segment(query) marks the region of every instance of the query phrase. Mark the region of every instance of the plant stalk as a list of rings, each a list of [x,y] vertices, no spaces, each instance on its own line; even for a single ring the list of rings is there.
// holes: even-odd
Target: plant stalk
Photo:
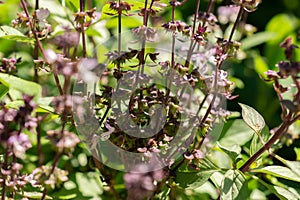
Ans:
[[[30,21],[30,17],[25,0],[21,0],[21,3],[27,18],[29,19],[29,25],[32,32],[34,36],[36,43],[42,54],[45,60],[47,58],[44,50],[40,41],[41,40],[39,40],[31,20]],[[63,95],[63,91],[61,85],[56,71],[54,70],[53,69],[53,74],[55,79],[56,85],[59,91],[60,95]]]

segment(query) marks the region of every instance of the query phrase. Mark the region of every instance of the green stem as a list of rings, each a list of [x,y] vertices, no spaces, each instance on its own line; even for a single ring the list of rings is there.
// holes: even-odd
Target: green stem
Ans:
[[[83,52],[83,58],[87,57],[86,56],[86,43],[85,34],[84,25],[82,22],[81,27],[81,34],[82,38]],[[84,12],[84,10],[85,0],[80,0],[80,12]]]
[[[233,37],[235,30],[237,27],[243,14],[244,9],[243,6],[240,6],[240,8],[236,19],[232,29],[231,28],[231,32],[229,38],[228,43],[230,43]]]
[[[176,31],[172,32],[172,42],[171,53],[172,51],[171,56],[171,66],[170,66],[171,68],[170,79],[169,83],[167,87],[165,102],[167,104],[169,97],[170,93],[173,80],[174,76],[174,72],[175,68],[174,70],[175,62],[175,52],[174,54],[175,48],[175,42],[176,32],[174,32]],[[174,20],[175,14],[175,5],[173,5],[172,8],[172,22],[174,22],[175,18]]]
[[[269,141],[264,144],[266,145],[264,145],[243,164],[239,169],[240,171],[245,172],[249,170],[250,165],[258,159],[265,151],[270,149],[273,144],[286,132],[287,128],[291,125],[290,121],[286,121],[284,122],[283,122],[279,128],[279,130],[278,128],[272,137],[271,137]]]

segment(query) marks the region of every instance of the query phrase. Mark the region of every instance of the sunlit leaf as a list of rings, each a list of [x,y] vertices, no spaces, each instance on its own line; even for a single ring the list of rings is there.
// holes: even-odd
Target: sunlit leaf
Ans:
[[[257,73],[263,76],[266,74],[263,74],[267,71],[268,71],[269,68],[265,60],[258,54],[254,54],[254,68]]]
[[[284,57],[283,50],[279,50],[279,45],[286,37],[291,35],[298,25],[298,19],[297,19],[291,15],[285,14],[286,13],[281,13],[277,15],[276,15],[270,20],[266,26],[266,31],[276,34],[266,43],[264,54],[265,53],[266,57],[268,58],[269,64],[274,69],[275,64],[280,60],[284,59]]]
[[[256,110],[249,106],[241,103],[238,104],[242,107],[242,115],[243,119],[249,127],[253,129],[256,133],[260,133],[264,126],[265,126],[265,122],[263,118]]]
[[[283,196],[278,192],[274,186],[274,185],[269,184],[265,182],[261,179],[255,176],[252,176],[252,178],[256,180],[264,186],[270,191],[274,194],[281,200],[289,200]]]
[[[95,173],[81,173],[77,172],[76,175],[76,183],[78,184],[78,188],[81,193],[83,196],[87,196],[97,198],[101,195],[103,191],[102,191],[97,182],[96,175]]]
[[[274,190],[279,194],[289,200],[294,199],[299,199],[300,197],[300,196],[282,187],[276,186],[274,186]]]
[[[77,195],[75,194],[68,194],[70,195],[59,196],[59,199],[65,200],[69,199],[73,199],[77,197]]]
[[[16,29],[9,26],[3,25],[5,26],[0,26],[0,38],[2,38],[15,41],[18,42],[33,43],[34,40],[30,38],[29,38]]]
[[[269,174],[271,175],[285,179],[291,180],[293,181],[300,182],[300,175],[297,174],[293,171],[287,167],[280,166],[274,165],[270,166],[267,166],[263,168],[253,169],[252,172],[261,173]]]
[[[2,97],[6,95],[8,93],[9,89],[9,87],[2,83],[0,85],[0,99],[2,99]]]
[[[237,163],[241,158],[241,147],[237,145],[234,145],[229,147],[225,147],[221,145],[221,144],[217,142],[217,144],[221,150],[229,156],[234,163]]]
[[[241,48],[244,50],[246,50],[261,44],[273,39],[277,36],[277,34],[273,32],[259,32],[261,33],[257,33],[251,36],[247,37],[241,41],[242,45]]]
[[[238,170],[228,170],[225,174],[222,182],[220,190],[221,194],[220,193],[221,200],[243,200],[247,199],[249,195],[248,192],[248,188],[247,184],[246,179],[243,174],[243,173]]]
[[[220,135],[219,142],[220,144],[226,146],[231,146],[236,144],[240,146],[244,145],[247,142],[253,137],[253,130],[247,126],[243,120],[241,119],[238,119],[234,120],[228,120],[224,125],[221,130],[222,130],[221,137]],[[213,132],[215,129],[214,127]]]
[[[9,88],[10,89],[14,89],[22,93],[26,93],[24,94],[35,96],[35,99],[38,99],[41,95],[42,87],[38,84],[16,77],[12,75],[1,73],[0,74],[0,82],[3,84],[7,85]]]

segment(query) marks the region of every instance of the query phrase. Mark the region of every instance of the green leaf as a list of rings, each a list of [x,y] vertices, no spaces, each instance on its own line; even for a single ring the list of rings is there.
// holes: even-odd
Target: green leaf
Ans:
[[[256,180],[264,186],[274,194],[281,200],[289,200],[283,196],[279,193],[278,192],[274,186],[267,183],[262,180],[256,176],[251,175],[252,178]]]
[[[189,171],[183,172],[178,171],[176,172],[176,176],[175,180],[177,184],[178,183],[180,187],[187,189],[194,189],[199,187],[205,183],[210,178],[212,174],[218,171],[219,170],[203,170],[205,171],[197,172],[187,172]]]
[[[56,15],[64,17],[66,17],[68,13],[66,9],[59,3],[59,1],[48,0],[44,0],[39,2],[41,8],[48,8],[50,9],[51,7],[51,15]]]
[[[280,13],[282,14],[275,15],[268,23],[266,27],[266,32],[271,32],[277,34],[273,36],[271,40],[268,40],[265,47],[265,51],[264,51],[267,58],[268,58],[269,66],[275,66],[275,65],[279,60],[283,60],[284,58],[283,49],[280,49],[279,45],[286,37],[291,36],[298,25],[298,19],[295,17],[291,15]]]
[[[75,174],[76,178],[76,182],[78,185],[78,189],[84,197],[85,196],[94,197],[95,199],[99,199],[101,194],[103,193],[102,189],[100,188],[97,180],[95,176],[96,176],[96,173],[80,173],[78,172]]]
[[[54,108],[50,106],[51,103],[53,99],[53,97],[41,97],[43,98],[39,98],[38,102],[39,106],[36,110],[36,112],[45,113],[54,113]]]
[[[71,9],[69,10],[71,10],[75,13],[76,12],[78,12],[79,8],[79,1],[75,0],[68,0],[67,2],[66,0],[67,7]]]
[[[219,143],[224,146],[231,146],[236,144],[240,146],[241,146],[250,141],[253,136],[253,130],[247,126],[243,120],[241,119],[237,119],[233,120],[228,120],[221,129],[222,131],[221,135],[219,139]],[[213,132],[215,129],[214,127]]]
[[[263,173],[268,174],[285,179],[294,181],[299,182],[300,182],[300,176],[297,174],[292,170],[287,167],[280,166],[274,165],[270,166],[269,166],[262,168],[255,169],[251,170],[252,172],[259,173]]]
[[[296,160],[300,160],[300,148],[295,147],[294,150],[296,154]]]
[[[242,115],[243,119],[249,127],[253,129],[256,133],[260,133],[264,126],[265,126],[265,122],[263,118],[256,110],[249,106],[241,103],[238,104],[242,107]]]
[[[8,108],[14,109],[18,109],[20,107],[24,105],[24,101],[22,100],[14,100],[14,101],[6,103],[5,107],[6,106]]]
[[[244,200],[248,198],[248,188],[246,180],[243,174],[243,173],[238,170],[229,170],[225,173],[221,186],[221,195],[220,193],[221,200]]]
[[[22,93],[26,93],[25,94],[34,96],[36,101],[41,95],[41,93],[42,89],[40,85],[36,83],[32,82],[16,77],[15,76],[2,73],[0,73],[0,82],[3,84],[8,86],[10,90],[11,89],[14,89]]]
[[[77,195],[75,194],[71,194],[69,195],[59,196],[59,199],[65,200],[69,199],[73,199],[77,197]]]
[[[297,27],[297,19],[294,17],[287,14],[279,14],[275,16],[267,23],[266,30],[271,33],[276,33],[276,37],[269,41],[268,43],[279,43],[290,33]]]
[[[253,57],[254,59],[254,68],[256,72],[260,75],[264,76],[264,77],[267,75],[263,74],[267,71],[268,71],[269,68],[266,62],[262,57],[262,56],[257,53],[254,53]]]
[[[273,32],[269,32],[265,31],[266,32],[262,32],[254,34],[253,36],[247,37],[241,41],[242,45],[241,47],[244,51],[245,50],[251,49],[251,48],[264,43],[275,38],[277,35],[277,34]]]
[[[300,161],[290,161],[280,157],[277,155],[275,155],[275,158],[279,160],[288,167],[296,174],[300,177]]]
[[[117,12],[111,9],[110,8],[110,3],[109,5],[108,3],[104,5],[101,12],[102,14],[101,13],[101,18],[99,19],[103,19],[112,18],[112,17],[113,16],[109,15],[110,14],[116,15],[117,15]],[[131,10],[127,13],[131,13],[135,11],[140,10],[140,8],[144,7],[144,2],[139,1],[135,0],[132,1],[128,0],[129,1],[125,1],[128,3],[134,6],[131,6]],[[127,18],[124,18],[122,15],[122,20]],[[108,15],[105,13],[109,13]],[[117,25],[113,26],[116,27],[116,26]]]
[[[19,42],[33,43],[34,40],[30,38],[29,38],[16,29],[9,26],[7,26],[3,25],[5,26],[0,26],[0,38],[2,38]]]
[[[0,83],[0,99],[4,98],[2,97],[4,96],[8,93],[9,89],[10,88],[6,85],[2,83]]]
[[[251,142],[250,149],[250,156],[251,156],[259,150],[263,145],[263,144],[258,135],[256,134],[255,133]],[[264,127],[260,133],[261,139],[263,139],[264,142],[268,141],[269,137],[271,136],[268,126],[264,126]]]
[[[290,191],[289,190],[282,187],[277,186],[273,186],[275,191],[279,194],[285,198],[289,200],[291,200],[295,199],[295,200],[300,198],[300,196]]]
[[[242,156],[241,155],[241,147],[237,145],[234,145],[230,147],[225,147],[219,144],[221,143],[217,142],[217,144],[221,150],[229,156],[234,163],[237,163],[240,159],[241,161]]]
[[[123,27],[130,28],[135,28],[141,25],[141,21],[139,20],[140,19],[132,16],[129,18],[123,18],[122,21],[122,27],[125,26]],[[106,27],[109,28],[116,28],[116,24],[118,23],[118,18],[116,17],[112,17],[114,18],[109,19],[106,24]]]
[[[252,200],[267,200],[267,198],[266,194],[262,191],[258,189],[254,189],[251,193],[249,199]]]
[[[41,199],[41,198],[43,195],[43,193],[39,192],[24,192],[23,195],[25,197],[33,199]],[[46,195],[45,199],[53,199],[53,198],[47,195]]]

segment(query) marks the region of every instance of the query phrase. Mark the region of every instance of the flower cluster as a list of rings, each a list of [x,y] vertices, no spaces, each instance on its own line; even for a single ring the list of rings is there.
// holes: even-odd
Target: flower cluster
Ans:
[[[292,44],[292,39],[290,38],[288,38],[280,44],[280,48],[281,47],[285,49],[284,53],[287,61],[282,61],[278,62],[276,66],[279,68],[279,72],[274,72],[276,71],[269,70],[266,74],[270,80],[271,79],[286,78],[290,76],[295,77],[300,73],[300,62],[294,61],[293,57],[294,51],[299,46]]]
[[[13,27],[20,27],[24,30],[27,30],[27,34],[31,35],[33,34],[31,29],[30,28],[30,23],[33,24],[34,31],[38,37],[43,38],[47,37],[52,31],[52,27],[46,20],[50,14],[49,10],[41,8],[42,9],[35,10],[33,14],[32,15],[32,19],[28,18],[24,12],[22,13],[18,13],[18,18],[12,20],[12,23]]]
[[[145,165],[141,165],[136,167],[138,168],[134,170],[136,171],[127,173],[124,175],[125,187],[127,188],[128,192],[128,199],[132,199],[141,200],[151,197],[151,196],[157,187],[158,182],[162,181],[163,179],[166,175],[164,171],[163,170],[159,170],[147,172],[145,174],[145,171],[149,171],[148,168],[149,166]]]
[[[300,109],[300,84],[299,80],[300,66],[300,62],[298,61],[294,61],[293,54],[294,54],[294,50],[298,48],[298,46],[294,45],[291,38],[288,38],[280,44],[280,48],[281,47],[285,49],[284,54],[285,52],[286,61],[282,61],[278,62],[276,66],[278,67],[279,71],[277,72],[272,70],[268,70],[265,74],[267,75],[267,80],[265,81],[274,81],[274,88],[280,98],[283,110],[283,119],[284,117],[285,119],[287,110],[288,110],[292,113],[297,113]],[[290,99],[283,99],[283,98],[282,94],[285,93],[290,90],[293,91],[291,88],[295,88],[297,92],[293,92],[292,96],[294,96]],[[288,78],[291,77],[293,81],[293,84],[286,86],[280,82],[280,79],[286,79]]]
[[[17,71],[16,64],[20,62],[21,62],[21,58],[2,58],[0,66],[0,72],[8,73],[12,73]]]
[[[23,95],[23,99],[24,105],[19,107],[18,110],[10,109],[3,103],[1,104],[0,117],[0,144],[5,148],[4,158],[0,162],[0,173],[1,177],[0,182],[5,184],[3,186],[13,192],[18,190],[23,187],[28,183],[33,183],[30,176],[24,175],[20,175],[20,171],[23,166],[17,162],[16,158],[24,159],[27,149],[31,148],[32,146],[31,142],[27,134],[25,134],[25,129],[31,130],[37,126],[37,119],[31,115],[36,107],[32,96]]]
[[[140,26],[136,28],[132,29],[132,32],[136,35],[139,40],[147,39],[145,40],[149,41],[153,41],[154,37],[155,39],[156,31],[152,28],[144,26],[146,25],[141,25],[143,26]]]
[[[182,32],[182,34],[187,36],[191,36],[191,26],[187,25],[185,22],[179,21],[170,21],[170,22],[163,24],[162,27],[166,29],[168,31],[172,32],[179,31],[177,32]]]
[[[83,11],[79,12],[78,12],[74,14],[75,18],[74,20],[77,25],[78,30],[80,27],[81,29],[81,25],[83,25],[85,27],[89,27],[91,24],[93,19],[94,21],[97,17],[98,16],[96,12],[96,8],[93,8],[84,12]],[[89,20],[87,20],[87,17],[89,17]]]
[[[212,26],[216,25],[216,24],[218,21],[216,16],[212,13],[203,12],[199,12],[199,15],[198,20],[209,23]]]
[[[58,152],[71,153],[79,142],[80,142],[80,140],[76,134],[72,132],[66,131],[66,130],[62,132],[63,131],[55,130],[51,130],[47,132],[47,134],[48,138],[53,146],[56,148],[57,148]]]
[[[56,187],[54,186],[59,186],[63,183],[68,180],[68,172],[64,170],[62,170],[56,167],[53,169],[49,166],[42,166],[38,168],[37,168],[32,172],[31,176],[33,176],[33,179],[36,180],[35,184],[40,185],[44,185],[48,188],[50,188],[54,189]]]
[[[244,7],[245,10],[249,12],[252,12],[256,10],[258,5],[261,3],[261,0],[232,0],[236,5]]]
[[[30,116],[36,106],[33,100],[32,96],[23,95],[24,105],[17,110],[9,109],[3,103],[0,112],[0,136],[2,144],[8,147],[12,147],[16,150],[21,150],[21,152],[15,152],[18,157],[23,155],[27,149],[31,146],[28,137],[21,131],[24,129],[30,130],[37,126],[37,118]]]
[[[120,4],[116,1],[112,1],[114,2],[109,2],[110,6],[110,9],[116,12],[121,14],[125,11],[126,13],[131,10],[131,7],[134,6],[130,4],[124,1],[123,0]],[[108,12],[107,14],[109,14]]]

